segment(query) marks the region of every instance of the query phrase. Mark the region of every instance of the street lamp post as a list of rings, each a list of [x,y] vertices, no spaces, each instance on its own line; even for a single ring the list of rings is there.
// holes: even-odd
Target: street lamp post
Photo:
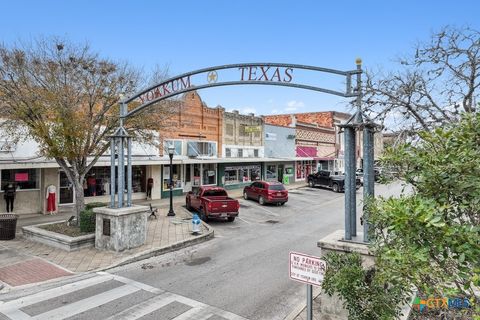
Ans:
[[[173,209],[173,191],[172,166],[172,161],[175,150],[175,148],[173,144],[171,144],[168,148],[168,153],[170,161],[170,177],[169,182],[170,196],[170,207],[167,216],[175,216],[175,213]]]

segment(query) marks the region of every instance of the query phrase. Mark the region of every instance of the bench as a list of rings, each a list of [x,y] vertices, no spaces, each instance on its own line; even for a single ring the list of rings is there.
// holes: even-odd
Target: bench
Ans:
[[[152,206],[151,202],[149,205],[150,209],[150,214],[149,218],[152,217],[156,219],[157,219],[157,215],[156,215],[158,212],[158,208],[152,207]]]

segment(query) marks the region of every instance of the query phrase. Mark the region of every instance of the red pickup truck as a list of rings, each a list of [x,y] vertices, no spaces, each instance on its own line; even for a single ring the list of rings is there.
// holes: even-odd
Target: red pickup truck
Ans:
[[[233,222],[238,215],[240,206],[238,200],[229,198],[227,192],[222,187],[210,187],[207,186],[196,188],[192,191],[188,192],[186,196],[186,206],[188,210],[194,210],[198,212],[199,216],[203,221],[207,221],[210,218],[227,218],[229,222]]]

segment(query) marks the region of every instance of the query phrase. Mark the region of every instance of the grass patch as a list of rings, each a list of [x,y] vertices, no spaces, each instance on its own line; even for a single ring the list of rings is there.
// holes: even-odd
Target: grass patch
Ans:
[[[39,228],[49,231],[61,234],[72,237],[76,237],[91,234],[95,232],[81,232],[79,226],[67,226],[66,222],[63,222],[59,223],[51,224],[39,226]]]

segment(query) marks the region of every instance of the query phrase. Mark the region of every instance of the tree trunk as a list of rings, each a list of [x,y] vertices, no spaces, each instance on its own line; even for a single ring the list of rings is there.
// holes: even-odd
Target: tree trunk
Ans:
[[[81,222],[80,221],[80,212],[84,209],[85,205],[84,201],[84,197],[83,182],[84,178],[80,176],[79,175],[78,179],[75,179],[73,186],[74,187],[75,199],[75,212],[77,220],[77,223]]]
[[[65,173],[69,181],[72,185],[74,189],[75,201],[75,215],[77,219],[77,223],[81,222],[80,221],[80,213],[85,207],[84,201],[84,197],[83,182],[85,177],[85,173],[79,173],[79,171],[75,164],[73,166],[69,166],[65,160],[61,158],[56,158],[56,160],[59,165]],[[80,168],[81,172],[85,172],[85,168]]]

